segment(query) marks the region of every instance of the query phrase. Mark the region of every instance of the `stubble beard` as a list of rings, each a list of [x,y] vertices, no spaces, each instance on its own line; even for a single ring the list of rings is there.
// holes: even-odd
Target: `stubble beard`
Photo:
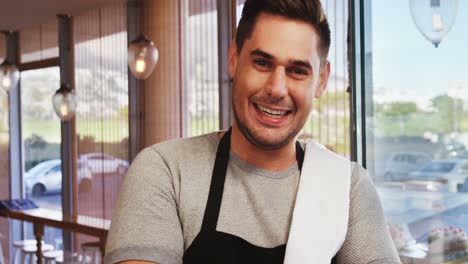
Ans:
[[[275,142],[271,142],[262,139],[255,133],[253,129],[248,126],[246,121],[241,119],[238,114],[237,107],[235,100],[235,96],[233,96],[232,103],[235,121],[238,128],[241,132],[244,137],[253,145],[258,148],[264,150],[276,150],[281,148],[289,144],[297,135],[300,131],[303,125],[299,126],[289,133],[284,137],[280,139]]]

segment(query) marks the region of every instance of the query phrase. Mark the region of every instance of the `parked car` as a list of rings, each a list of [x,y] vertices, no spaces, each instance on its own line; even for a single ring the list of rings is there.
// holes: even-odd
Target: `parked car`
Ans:
[[[431,157],[425,153],[415,152],[396,152],[391,155],[387,160],[385,164],[384,175],[384,181],[399,181],[406,180],[408,174],[421,168],[427,164],[431,161]]]
[[[38,164],[25,173],[24,181],[27,196],[33,196],[38,197],[50,193],[56,193],[61,191],[62,187],[61,160],[57,159],[45,161]],[[79,191],[88,191],[91,189],[92,181],[92,176],[91,172],[88,168],[78,165],[77,174]]]
[[[78,161],[80,163],[84,166],[88,168],[93,174],[98,173],[105,173],[124,174],[127,170],[129,166],[128,161],[121,159],[102,153],[86,153],[88,154],[83,154],[79,156]]]
[[[463,185],[468,176],[468,160],[453,159],[455,160],[443,160],[433,161],[428,164],[422,168],[414,172],[410,173],[408,178],[413,180],[436,181],[442,183],[447,184],[449,191],[453,192],[457,192]]]

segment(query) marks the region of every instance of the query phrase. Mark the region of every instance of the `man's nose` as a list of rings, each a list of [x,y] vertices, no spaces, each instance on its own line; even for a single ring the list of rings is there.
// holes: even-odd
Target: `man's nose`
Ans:
[[[281,67],[276,67],[274,71],[271,73],[266,89],[267,87],[267,94],[272,97],[277,98],[283,98],[287,96],[286,77],[286,75],[285,68],[280,66]]]

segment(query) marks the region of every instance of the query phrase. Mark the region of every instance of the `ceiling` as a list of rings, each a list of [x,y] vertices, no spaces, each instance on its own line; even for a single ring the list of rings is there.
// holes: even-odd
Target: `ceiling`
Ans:
[[[75,15],[87,10],[101,6],[111,2],[122,2],[122,0],[0,0],[0,30],[7,30],[12,31],[19,30],[24,28],[42,23],[49,22],[55,18],[57,14],[62,14]]]

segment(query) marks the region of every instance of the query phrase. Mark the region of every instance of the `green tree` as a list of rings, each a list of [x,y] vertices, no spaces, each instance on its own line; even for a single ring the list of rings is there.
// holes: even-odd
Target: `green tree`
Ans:
[[[384,106],[383,108],[378,108],[375,110],[379,109],[379,111],[384,111],[381,113],[385,116],[390,117],[398,117],[407,116],[411,114],[417,113],[419,110],[415,102],[394,102]]]
[[[436,116],[435,121],[437,124],[437,132],[442,133],[449,133],[453,131],[457,131],[461,121],[460,119],[462,115],[462,107],[463,103],[460,99],[456,99],[451,97],[447,95],[440,95],[435,97],[431,100],[433,106],[437,111],[435,115]]]

